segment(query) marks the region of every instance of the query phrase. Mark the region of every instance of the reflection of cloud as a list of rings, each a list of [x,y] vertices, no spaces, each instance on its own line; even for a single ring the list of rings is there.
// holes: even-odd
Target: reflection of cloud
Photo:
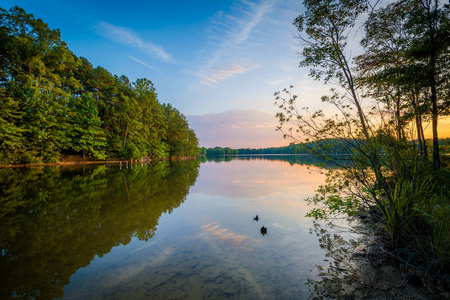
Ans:
[[[165,61],[171,61],[172,57],[164,50],[162,46],[154,44],[150,41],[143,40],[137,33],[130,29],[118,26],[113,25],[109,23],[103,21],[98,23],[95,27],[97,33],[113,41],[126,45],[141,49],[150,55],[157,58],[161,59]]]
[[[108,281],[108,286],[114,286],[125,281],[131,280],[136,277],[140,276],[143,271],[150,266],[150,267],[162,264],[168,259],[168,257],[172,255],[174,251],[172,248],[167,248],[161,251],[156,254],[149,260],[145,263],[137,266],[133,264],[129,265],[125,265],[121,268],[117,268],[114,273],[113,280]],[[130,253],[135,255],[135,252],[141,250],[145,247],[153,244],[149,243],[142,247],[135,250]]]
[[[237,160],[219,164],[213,163],[207,163],[202,165],[201,172],[198,180],[199,184],[194,186],[191,191],[208,195],[223,195],[229,198],[240,199],[266,199],[277,195],[278,201],[286,202],[282,197],[286,193],[295,193],[302,197],[313,195],[320,184],[323,184],[324,179],[324,175],[320,174],[311,174],[306,165],[295,165],[291,166],[288,162],[278,161],[264,161],[262,164],[257,161]],[[295,209],[306,209],[308,205],[303,201],[299,202],[290,200],[284,204]]]
[[[222,241],[222,242],[231,243],[234,247],[239,246],[245,241],[250,240],[250,237],[243,235],[237,234],[229,231],[228,229],[222,228],[220,226],[217,222],[212,222],[202,226],[201,227],[205,233],[209,233],[215,239]]]
[[[282,135],[275,130],[278,123],[274,113],[267,112],[256,110],[231,110],[219,113],[212,113],[196,116],[187,116],[191,128],[193,128],[199,138],[201,146],[208,147],[217,147],[215,146],[238,148],[257,148],[288,145],[289,141],[283,139]]]

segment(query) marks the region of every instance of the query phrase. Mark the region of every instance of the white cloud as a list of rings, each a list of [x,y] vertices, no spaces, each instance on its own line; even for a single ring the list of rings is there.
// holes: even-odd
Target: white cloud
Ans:
[[[211,24],[209,42],[209,46],[201,51],[201,62],[195,72],[201,79],[201,83],[209,81],[213,83],[207,85],[216,86],[220,80],[224,80],[237,74],[246,72],[256,67],[248,62],[252,60],[247,56],[249,55],[244,49],[251,38],[267,14],[273,6],[273,1],[262,1],[258,3],[244,1],[239,3],[237,7],[233,7],[233,14],[228,14],[222,11],[218,12],[211,20]],[[209,53],[205,59],[205,53]]]
[[[292,79],[287,77],[284,77],[280,78],[270,82],[271,85],[276,85],[287,84],[291,82],[292,80]]]
[[[151,56],[160,59],[164,61],[172,61],[173,59],[170,54],[167,53],[162,46],[157,45],[147,40],[143,40],[137,33],[130,29],[118,26],[113,25],[109,23],[103,21],[98,23],[95,27],[96,32],[101,35],[115,42],[134,47],[139,49],[145,52]]]
[[[159,71],[155,68],[138,59],[132,56],[127,56],[131,59],[146,67],[159,73]]]
[[[240,26],[237,27],[238,30],[234,32],[230,35],[230,40],[236,44],[238,44],[248,39],[254,29],[263,19],[265,15],[269,12],[273,5],[274,4],[267,1],[265,1],[259,4],[248,2],[247,3],[252,10],[252,12],[248,14],[248,19],[241,20],[237,20],[237,22]],[[246,12],[247,10],[243,11]]]

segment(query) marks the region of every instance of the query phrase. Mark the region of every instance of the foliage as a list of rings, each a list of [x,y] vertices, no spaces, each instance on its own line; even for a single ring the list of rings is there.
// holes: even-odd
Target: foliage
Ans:
[[[449,228],[448,209],[450,201],[448,191],[448,172],[442,164],[437,131],[437,119],[447,113],[448,99],[449,50],[448,46],[449,6],[440,4],[436,1],[399,1],[379,8],[371,7],[369,1],[304,0],[306,11],[294,21],[302,46],[300,67],[310,67],[310,75],[317,80],[324,79],[325,83],[332,83],[336,86],[331,89],[331,95],[322,97],[322,101],[333,105],[336,113],[328,116],[323,110],[311,111],[306,107],[298,108],[299,98],[288,89],[275,93],[276,103],[280,110],[277,117],[281,123],[277,128],[285,137],[302,143],[308,151],[339,167],[328,171],[327,181],[309,201],[317,205],[308,215],[312,217],[327,219],[340,214],[367,216],[384,227],[394,249],[405,249],[402,253],[417,266],[442,266],[450,264],[449,249],[450,236],[444,231]],[[365,52],[357,57],[350,57],[349,38],[355,36],[354,29],[357,22],[364,22],[365,36],[360,40]],[[424,138],[422,120],[431,120],[433,124],[432,162],[428,161],[427,142]],[[336,153],[346,154],[344,159]]]
[[[190,129],[184,116],[174,109],[172,118],[166,118],[163,114],[164,107],[158,100],[152,82],[147,79],[139,79],[132,84],[126,76],[114,76],[102,67],[93,67],[88,60],[72,53],[61,39],[59,30],[50,29],[47,24],[16,6],[7,11],[0,8],[0,99],[0,164],[54,162],[58,160],[61,153],[82,153],[84,160],[86,155],[94,159],[121,157],[137,159],[147,157],[158,159],[172,155],[187,155],[196,156],[199,152],[197,139],[194,132]],[[172,128],[169,139],[166,133],[167,127]],[[177,120],[177,125],[170,124],[173,120]]]
[[[164,104],[162,107],[164,117],[167,124],[168,124],[165,139],[163,140],[165,144],[168,147],[170,156],[180,156],[195,157],[200,154],[200,150],[197,145],[198,145],[198,140],[193,130],[189,129],[188,123],[184,115],[174,108],[169,104]]]
[[[85,92],[81,97],[73,97],[69,103],[69,105],[72,109],[73,115],[70,122],[71,137],[72,141],[72,147],[74,150],[83,152],[83,159],[85,159],[85,153],[87,152],[92,155],[97,159],[105,159],[106,157],[104,151],[106,144],[106,140],[104,132],[101,127],[101,122],[99,117],[95,100],[92,96]]]

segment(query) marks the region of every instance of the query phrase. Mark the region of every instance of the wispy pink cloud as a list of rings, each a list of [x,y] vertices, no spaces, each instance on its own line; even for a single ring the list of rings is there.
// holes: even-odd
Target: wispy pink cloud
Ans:
[[[204,81],[200,81],[200,83],[205,84],[203,85],[214,86],[214,85],[209,82]]]
[[[246,72],[249,70],[239,65],[235,65],[231,67],[226,69],[219,70],[203,78],[205,79],[199,82],[205,84],[209,86],[216,86],[213,84],[218,84],[219,80],[224,80],[237,74],[241,74]]]
[[[213,83],[218,83],[218,81],[214,79],[209,77],[205,77],[205,81],[206,80]]]

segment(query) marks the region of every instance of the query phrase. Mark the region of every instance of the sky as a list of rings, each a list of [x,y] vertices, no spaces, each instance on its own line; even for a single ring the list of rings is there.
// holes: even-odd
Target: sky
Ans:
[[[2,0],[0,5],[4,10],[16,5],[44,21],[53,29],[60,28],[62,39],[75,54],[87,58],[94,66],[101,66],[113,74],[126,75],[132,82],[139,78],[147,78],[153,82],[160,102],[171,104],[184,114],[199,138],[201,147],[261,148],[288,145],[290,141],[284,139],[281,133],[275,130],[277,123],[275,115],[279,110],[274,104],[274,92],[293,86],[293,93],[299,95],[303,105],[315,109],[321,106],[320,96],[327,93],[330,87],[307,77],[308,70],[299,68],[300,56],[296,28],[291,24],[302,11],[301,1],[291,0],[169,0],[125,1],[111,0],[107,1],[85,0]]]

